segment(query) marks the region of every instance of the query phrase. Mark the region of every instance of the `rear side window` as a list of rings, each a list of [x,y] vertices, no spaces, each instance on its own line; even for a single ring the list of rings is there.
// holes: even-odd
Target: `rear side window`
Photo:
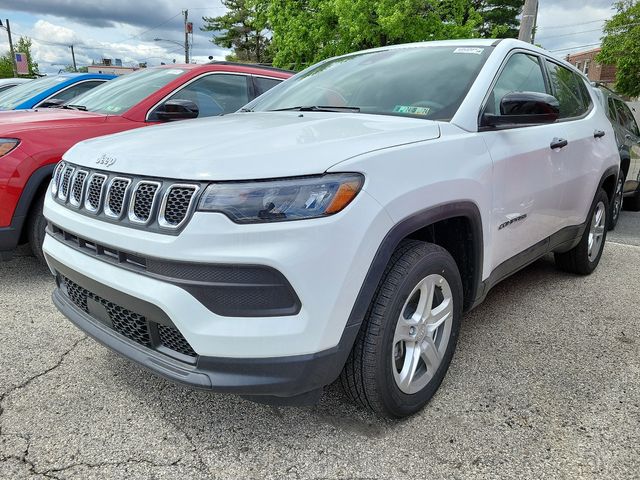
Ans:
[[[613,98],[609,97],[608,98],[608,115],[609,119],[617,123],[618,121],[616,113],[616,106]]]
[[[560,119],[579,117],[586,113],[589,109],[591,105],[591,98],[588,93],[586,85],[580,76],[566,68],[547,60],[546,61],[554,96],[558,99],[560,106]]]
[[[85,82],[82,82],[72,86],[67,89],[60,92],[52,97],[51,99],[67,101],[72,99],[90,90],[103,83],[103,81],[89,81]]]
[[[619,121],[624,127],[626,129],[632,133],[637,136],[640,135],[635,119],[631,111],[625,103],[620,100],[616,99],[614,101],[615,103],[616,111]]]
[[[537,57],[522,53],[516,53],[508,60],[495,85],[491,93],[485,109],[485,113],[496,114],[500,114],[500,103],[503,97],[512,92],[530,92],[547,93],[542,70]]]
[[[282,80],[273,79],[271,78],[257,77],[253,77],[253,80],[255,88],[255,92],[256,96],[262,95],[264,93],[279,84]]]

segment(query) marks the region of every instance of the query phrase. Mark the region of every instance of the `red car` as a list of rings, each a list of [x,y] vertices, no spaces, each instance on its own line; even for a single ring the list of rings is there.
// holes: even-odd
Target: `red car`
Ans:
[[[29,242],[35,255],[42,260],[41,246],[44,236],[45,221],[42,215],[43,196],[55,166],[65,151],[79,141],[167,121],[233,113],[254,98],[291,76],[291,72],[273,68],[222,62],[214,62],[206,65],[172,65],[145,69],[110,81],[70,101],[60,108],[37,111],[11,112],[0,112],[0,258],[8,258],[18,244]]]

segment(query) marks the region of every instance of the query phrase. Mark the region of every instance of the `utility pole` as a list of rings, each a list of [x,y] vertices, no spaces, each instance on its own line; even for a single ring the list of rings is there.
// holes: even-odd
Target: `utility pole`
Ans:
[[[537,8],[538,0],[525,0],[522,15],[518,39],[532,44],[533,32],[534,26],[536,22]]]
[[[72,56],[73,66],[74,72],[77,72],[76,60],[75,58],[74,49],[74,45],[70,45],[71,52]]]
[[[535,38],[537,31],[537,20],[539,4],[540,3],[536,2],[536,7],[534,21],[532,32],[532,36],[531,41],[532,44],[535,44]]]
[[[6,29],[8,34],[8,38],[11,58],[12,60],[13,76],[18,77],[16,60],[13,45],[11,32],[9,19],[6,19]]]
[[[185,63],[188,64],[189,62],[189,49],[188,28],[187,26],[188,22],[188,9],[184,9],[186,10],[183,10],[184,18],[184,30],[185,38],[184,42],[185,58]]]

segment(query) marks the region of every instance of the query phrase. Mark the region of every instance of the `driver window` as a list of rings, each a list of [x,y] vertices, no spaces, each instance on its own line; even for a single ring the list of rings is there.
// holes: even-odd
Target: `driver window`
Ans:
[[[191,83],[170,97],[168,100],[172,100],[176,99],[193,101],[198,107],[199,111],[198,118],[213,116],[235,112],[243,106],[249,101],[247,80],[248,77],[243,75],[223,74],[211,74],[200,78]]]
[[[485,109],[485,113],[494,114],[500,114],[500,103],[503,97],[512,92],[522,92],[526,91],[531,92],[548,93],[545,84],[541,66],[536,56],[520,53],[516,53],[508,60],[497,81],[490,95]]]

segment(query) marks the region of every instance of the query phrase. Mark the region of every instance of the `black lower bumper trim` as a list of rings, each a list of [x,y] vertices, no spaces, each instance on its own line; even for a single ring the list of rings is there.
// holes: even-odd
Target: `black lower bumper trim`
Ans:
[[[22,230],[22,226],[24,222],[24,217],[14,217],[10,226],[4,227],[0,227],[0,251],[6,252],[14,250],[19,245]]]
[[[250,396],[263,395],[278,397],[292,397],[299,396],[330,384],[337,378],[341,371],[359,327],[346,329],[340,342],[336,347],[314,354],[285,357],[261,358],[235,358],[198,356],[195,366],[175,360],[121,336],[102,324],[74,305],[60,289],[56,289],[53,294],[53,301],[57,308],[79,328],[102,344],[157,374],[172,381],[198,388]]]

